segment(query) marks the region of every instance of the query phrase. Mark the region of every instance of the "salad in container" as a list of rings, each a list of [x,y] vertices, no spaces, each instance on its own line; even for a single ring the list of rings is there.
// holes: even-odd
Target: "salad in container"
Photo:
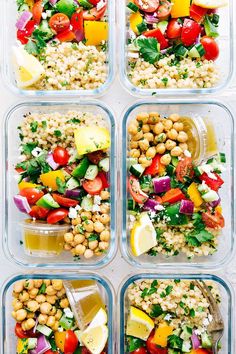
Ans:
[[[228,6],[227,0],[191,0],[176,0],[172,1],[166,0],[127,0],[126,3],[127,8],[126,13],[127,24],[126,49],[126,72],[127,78],[132,86],[142,90],[147,89],[151,90],[162,89],[209,89],[218,85],[222,77],[221,68],[217,60],[221,51],[224,47],[219,47],[219,39],[221,35],[221,30],[220,23],[225,21],[225,15],[220,8]]]

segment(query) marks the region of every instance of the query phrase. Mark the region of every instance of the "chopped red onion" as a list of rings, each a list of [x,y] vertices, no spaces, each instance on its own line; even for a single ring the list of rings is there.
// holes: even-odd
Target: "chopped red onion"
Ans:
[[[194,350],[198,349],[200,347],[201,343],[198,337],[194,331],[191,337],[192,345]]]
[[[42,354],[46,352],[47,350],[51,349],[51,345],[50,344],[44,335],[40,335],[37,341],[37,344],[36,348],[30,351],[30,354]]]
[[[56,170],[59,166],[59,164],[54,161],[53,154],[51,153],[50,152],[47,156],[46,160],[50,167],[54,170]]]
[[[74,189],[72,190],[66,190],[65,195],[66,197],[74,199],[78,199],[80,197],[82,190],[80,189]]]
[[[16,25],[17,29],[21,30],[25,30],[24,29],[26,25],[32,17],[32,13],[28,11],[24,11],[19,18],[16,23]]]
[[[83,40],[84,38],[84,31],[82,30],[77,30],[74,32],[76,37],[77,42],[79,42]]]
[[[146,211],[153,211],[157,210],[155,208],[158,204],[159,206],[159,203],[153,199],[149,199],[144,203],[143,208]]]
[[[166,192],[171,189],[171,180],[169,176],[163,176],[165,177],[155,178],[153,180],[154,192],[157,194],[161,193]]]
[[[216,200],[212,202],[207,203],[207,205],[213,208],[217,207],[220,203],[221,202],[221,198],[219,196],[218,200]]]
[[[181,200],[181,202],[179,212],[183,214],[190,215],[192,215],[194,211],[194,203],[192,201],[186,200]]]
[[[146,13],[145,16],[145,20],[147,24],[153,24],[158,22],[159,20],[156,13],[150,14]]]
[[[29,213],[31,210],[31,208],[28,202],[26,197],[18,195],[16,195],[15,197],[14,195],[14,199],[13,197],[16,206],[21,212],[25,213]]]

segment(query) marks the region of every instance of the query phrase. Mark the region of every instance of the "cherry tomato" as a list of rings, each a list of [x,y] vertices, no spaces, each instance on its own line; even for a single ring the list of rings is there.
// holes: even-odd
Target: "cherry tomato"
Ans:
[[[162,155],[157,154],[153,159],[151,165],[145,169],[144,174],[145,175],[149,175],[154,176],[160,174],[162,174],[165,170],[165,166],[160,162],[161,156]]]
[[[39,24],[41,20],[42,16],[43,8],[43,2],[42,0],[38,0],[38,1],[34,3],[32,10],[33,18],[37,24]]]
[[[208,10],[199,6],[198,6],[194,4],[193,3],[190,7],[190,17],[194,20],[199,23],[203,21],[204,17],[206,14]]]
[[[58,33],[67,30],[70,26],[70,20],[68,16],[62,13],[56,13],[51,17],[49,21],[49,25],[54,31]]]
[[[27,199],[28,203],[31,205],[35,204],[44,194],[42,191],[36,188],[25,188],[21,190],[19,194]]]
[[[47,351],[43,354],[59,354],[58,351],[52,351],[51,349]]]
[[[103,184],[102,179],[98,176],[93,180],[85,180],[82,184],[82,185],[86,192],[90,194],[91,195],[95,195],[100,194],[103,188]]]
[[[58,208],[58,209],[50,211],[47,217],[47,223],[52,224],[54,224],[64,219],[68,214],[68,210],[63,208]]]
[[[153,330],[150,335],[146,343],[147,347],[148,353],[153,354],[166,354],[168,353],[168,349],[166,348],[161,348],[156,345],[153,341],[154,336],[155,332],[154,330]]]
[[[32,206],[31,211],[30,210],[29,214],[32,218],[41,219],[45,219],[47,216],[50,210],[39,206]]]
[[[129,192],[134,200],[136,202],[140,204],[141,204],[145,203],[148,198],[148,195],[144,193],[141,189],[140,184],[138,179],[133,176],[130,176],[129,179],[128,184],[128,188]]]
[[[85,347],[82,347],[81,350],[81,354],[91,354],[89,350]]]
[[[26,331],[25,332],[22,328],[20,323],[16,323],[15,328],[15,335],[19,338],[23,339],[26,338],[33,338],[38,337],[38,334],[33,332],[33,330]]]
[[[18,167],[20,168],[15,168],[15,171],[20,174],[25,171],[22,167]]]
[[[183,182],[184,182],[184,177],[186,176],[191,178],[192,176],[193,178],[194,170],[193,172],[192,158],[188,157],[185,157],[185,158],[179,161],[177,166],[176,169],[176,176],[178,181]]]
[[[168,47],[169,45],[168,41],[164,36],[160,29],[158,28],[156,29],[150,30],[143,33],[143,34],[145,37],[149,37],[156,38],[160,45],[160,49],[162,50]]]
[[[132,354],[147,354],[148,353],[146,348],[145,347],[141,347],[137,349],[134,351],[130,353]]]
[[[172,39],[179,38],[181,36],[182,30],[182,25],[178,19],[171,19],[168,24],[166,34],[168,38]]]
[[[33,20],[30,20],[26,25],[24,29],[25,30],[17,30],[17,38],[22,44],[26,44],[28,42],[29,38],[33,32],[35,28],[36,24],[37,23]]]
[[[74,31],[79,30],[83,30],[83,11],[79,11],[81,12],[77,12],[72,15],[71,20],[71,24],[73,28]]]
[[[170,2],[167,0],[161,0],[161,5],[158,7],[157,12],[157,16],[159,19],[163,19],[168,17],[169,16],[171,12],[172,6],[171,2]]]
[[[88,154],[87,156],[88,158],[92,163],[97,165],[104,157],[104,154],[102,150],[99,150]]]
[[[54,161],[60,165],[67,165],[67,164],[69,160],[70,156],[68,152],[65,148],[61,147],[56,147],[54,151],[53,152],[53,157]]]
[[[75,207],[78,203],[78,201],[68,198],[65,197],[55,193],[53,193],[52,196],[55,201],[61,206],[68,207],[68,208],[71,207]]]
[[[95,6],[101,1],[99,0],[89,0],[90,3]]]
[[[73,31],[71,31],[68,27],[68,29],[64,31],[57,34],[56,38],[61,42],[70,42],[77,38],[76,37]]]
[[[143,0],[134,0],[135,5],[139,7],[139,9],[140,9],[145,12],[152,12],[156,11],[159,5],[159,0],[147,0],[149,1]]]
[[[220,187],[224,184],[224,182],[218,174],[214,173],[213,172],[214,178],[210,178],[206,173],[203,173],[199,178],[200,180],[205,182],[210,188],[211,189],[215,191],[218,191]]]
[[[205,56],[204,54],[205,59],[209,60],[213,60],[214,61],[218,58],[219,54],[219,47],[217,43],[213,38],[207,36],[203,36],[205,37],[201,38],[201,43],[203,46],[205,50]]]
[[[213,214],[209,211],[209,212],[202,213],[202,219],[206,226],[210,228],[216,229],[221,228],[223,228],[225,224],[225,221],[223,215],[217,211]]]
[[[89,10],[83,11],[83,16],[84,20],[94,21],[98,20],[103,17],[106,11],[107,5],[107,0],[104,6],[104,7],[99,10],[95,9],[97,8],[95,7]]]
[[[64,348],[64,354],[73,354],[77,347],[78,343],[78,339],[74,332],[71,330],[67,330],[66,332]]]
[[[182,33],[181,35],[181,39],[182,43],[186,46],[190,46],[193,45],[201,32],[201,26],[196,22],[190,19],[185,19],[183,25]]]
[[[212,351],[211,350],[199,348],[200,349],[192,349],[190,353],[191,354],[210,354],[208,353],[212,354]]]
[[[102,181],[103,187],[103,189],[109,188],[109,183],[107,175],[107,173],[103,171],[101,171],[98,173],[98,177],[100,177]]]

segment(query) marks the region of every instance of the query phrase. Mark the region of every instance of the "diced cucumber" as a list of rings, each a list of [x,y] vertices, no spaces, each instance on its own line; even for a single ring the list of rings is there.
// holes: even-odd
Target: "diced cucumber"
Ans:
[[[78,0],[79,5],[86,9],[91,9],[93,6],[89,1],[85,0]]]
[[[24,3],[24,4],[21,5],[18,11],[19,12],[29,11],[29,6],[28,5]]]
[[[53,198],[48,192],[47,194],[46,194],[37,201],[36,205],[42,207],[50,209],[51,208],[59,208],[60,206]]]
[[[182,329],[178,328],[174,330],[172,334],[178,336],[180,336],[181,330]]]
[[[172,165],[170,164],[166,166],[166,169],[167,175],[172,176],[173,176],[175,171],[175,167]]]
[[[93,207],[93,202],[92,198],[88,198],[86,195],[82,200],[81,204],[81,208],[85,210],[86,211],[92,211]]]
[[[69,180],[71,177],[71,175],[64,169],[61,170],[65,178],[65,180]]]
[[[174,167],[176,167],[177,166],[179,162],[178,157],[172,157],[171,162]]]
[[[178,45],[175,49],[175,55],[179,57],[184,58],[188,55],[188,49],[186,48],[182,45]]]
[[[36,348],[37,344],[37,338],[28,338],[28,349],[31,350]]]
[[[132,165],[130,168],[130,173],[139,178],[140,176],[141,178],[141,176],[145,170],[145,169],[142,165],[138,164],[134,164],[136,165]]]
[[[45,325],[42,325],[38,324],[36,328],[38,331],[47,337],[49,337],[52,333],[53,332],[52,329],[51,329]]]
[[[184,325],[182,328],[182,333],[180,334],[180,338],[184,340],[185,341],[189,340],[190,336],[191,338],[192,332],[192,328],[190,326]]]
[[[143,191],[147,193],[151,193],[153,189],[153,184],[152,179],[150,175],[145,175],[140,178],[140,186]]]
[[[201,176],[202,172],[200,168],[198,167],[194,167],[194,171],[196,176],[198,177]]]
[[[214,162],[216,160],[213,158],[211,158],[207,160],[207,164],[210,164]]]
[[[203,332],[202,334],[201,332],[201,339],[202,347],[207,349],[211,349],[212,347],[212,341],[210,337],[207,332]]]
[[[73,177],[72,177],[67,181],[66,186],[66,187],[68,190],[72,190],[80,186],[80,184],[78,180],[77,180]]]
[[[138,163],[138,159],[137,158],[133,158],[131,157],[127,159],[127,165],[129,169],[132,165],[133,165]]]
[[[108,157],[103,159],[99,162],[99,167],[103,169],[102,170],[105,172],[108,172],[109,170],[109,166],[110,162]]]
[[[59,322],[59,326],[66,330],[71,329],[74,325],[74,318],[68,318],[64,315],[63,315],[60,320]]]
[[[198,191],[202,194],[204,194],[210,191],[210,189],[206,184],[202,184],[198,186]]]
[[[43,32],[43,38],[44,40],[48,40],[52,38],[54,35],[54,34],[49,26],[48,21],[46,20],[42,20],[38,28],[39,28],[40,31]]]
[[[157,27],[157,29],[158,27],[163,34],[167,31],[166,30],[168,25],[168,21],[160,21],[162,22],[158,22]]]
[[[89,165],[84,177],[86,179],[90,180],[94,180],[98,174],[98,166],[96,165]]]
[[[139,34],[143,33],[143,32],[147,31],[148,27],[147,29],[147,25],[146,22],[143,21],[143,22],[139,24],[136,26],[139,32]]]
[[[89,165],[89,161],[87,157],[83,158],[77,167],[73,170],[72,175],[73,177],[78,178],[82,178],[84,177]]]
[[[129,2],[127,6],[131,11],[136,12],[139,10],[138,6],[136,6],[133,2]]]
[[[222,163],[226,163],[226,157],[225,153],[219,153],[220,162]]]
[[[203,197],[204,201],[209,202],[217,201],[219,199],[219,195],[217,194],[218,193],[212,190],[210,190],[210,191],[202,195],[202,199]]]
[[[183,341],[182,348],[182,352],[187,353],[189,353],[191,349],[191,344],[190,340],[186,340],[188,341]]]
[[[131,211],[135,210],[136,204],[134,200],[133,199],[129,199],[128,202],[128,210]]]
[[[80,156],[77,151],[76,148],[71,155],[68,162],[70,164],[76,162],[76,160],[80,160],[83,156],[82,155]]]
[[[193,47],[189,50],[188,55],[192,58],[200,58],[200,55],[198,51],[195,46]]]

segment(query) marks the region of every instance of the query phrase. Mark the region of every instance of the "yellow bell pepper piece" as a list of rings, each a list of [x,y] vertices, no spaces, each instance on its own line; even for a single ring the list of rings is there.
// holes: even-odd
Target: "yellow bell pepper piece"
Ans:
[[[190,0],[172,0],[173,5],[172,7],[171,14],[172,18],[175,18],[189,16],[190,14]]]
[[[64,352],[65,336],[66,338],[66,331],[60,332],[56,331],[55,334],[55,342],[57,347],[63,352]]]
[[[188,187],[187,192],[191,200],[196,208],[202,205],[203,201],[203,200],[200,193],[197,188],[197,186],[195,182],[194,182]]]
[[[96,126],[90,126],[88,127],[83,127],[79,128],[74,131],[75,143],[77,150],[79,155],[83,155],[94,151],[108,149],[110,146],[111,141],[110,140],[110,135],[109,131],[105,128]]]
[[[137,34],[139,34],[139,32],[137,28],[137,25],[141,24],[143,22],[143,18],[139,12],[137,12],[130,15],[130,26],[131,30]]]
[[[28,340],[27,338],[21,339],[19,338],[17,342],[17,354],[28,354]]]
[[[218,205],[215,209],[215,211],[219,212],[221,215],[223,210],[221,205]]]
[[[156,345],[158,345],[162,347],[167,347],[167,340],[168,336],[170,336],[173,332],[173,327],[168,325],[168,324],[164,322],[159,324],[158,328],[156,328],[154,336],[153,341]]]
[[[86,45],[100,45],[102,41],[107,41],[109,32],[108,29],[108,22],[100,21],[84,21],[84,28],[86,43]]]
[[[56,170],[58,171],[52,171],[45,173],[41,175],[40,174],[40,179],[43,185],[49,188],[50,188],[55,191],[56,190],[58,190],[58,187],[56,182],[57,178],[58,178],[64,182],[65,180],[65,178],[63,172],[60,170]]]
[[[18,186],[19,190],[21,190],[27,188],[32,188],[39,187],[39,185],[32,183],[23,181],[19,183]]]

